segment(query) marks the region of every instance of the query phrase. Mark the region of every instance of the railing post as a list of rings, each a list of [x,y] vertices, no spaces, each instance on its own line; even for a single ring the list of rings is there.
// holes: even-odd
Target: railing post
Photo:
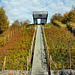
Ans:
[[[9,39],[9,33],[8,35],[8,41]]]
[[[58,69],[56,65],[52,59],[51,57],[51,59],[53,63],[56,68],[57,69]]]
[[[29,53],[29,64],[31,60],[30,50]]]
[[[71,68],[71,53],[70,55],[70,70]]]
[[[27,57],[27,73],[28,71],[28,55]]]
[[[12,31],[11,33],[11,39],[12,37]]]
[[[18,32],[18,27],[17,30]]]
[[[4,39],[4,45],[6,42],[6,36]]]
[[[36,30],[33,35],[33,37],[31,45],[31,51],[30,49],[31,52],[30,53],[32,54],[33,45],[34,45],[35,34]]]
[[[15,27],[15,31],[16,33],[16,29]]]
[[[5,55],[4,62],[3,66],[2,71],[5,70],[5,65],[6,61],[6,57]]]
[[[51,69],[51,55],[50,57],[50,71]]]
[[[14,34],[14,29],[13,31],[13,36]]]

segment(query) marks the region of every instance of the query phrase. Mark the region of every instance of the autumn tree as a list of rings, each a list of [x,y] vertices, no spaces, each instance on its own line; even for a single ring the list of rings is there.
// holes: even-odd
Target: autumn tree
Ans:
[[[31,23],[30,20],[26,20],[25,22],[29,24]]]
[[[68,15],[69,19],[69,21],[74,22],[75,24],[75,9],[72,9],[69,13]]]
[[[2,30],[2,32],[6,30],[9,26],[9,22],[7,17],[5,13],[5,11],[2,6],[0,9],[0,33]]]
[[[21,22],[21,26],[23,26],[27,27],[28,24],[30,24],[30,21],[28,20],[23,21],[25,22]]]
[[[63,18],[62,23],[66,23],[65,24],[68,22],[74,22],[75,24],[75,9],[71,9],[73,10],[70,10],[70,12],[66,12],[63,16]]]
[[[16,25],[20,26],[22,24],[17,20],[16,19],[12,25]]]
[[[16,28],[20,28],[21,23],[17,20],[16,20],[12,23],[11,27],[11,31],[12,30]]]
[[[69,20],[68,14],[70,13],[66,12],[63,16],[62,23],[66,23],[70,21]]]
[[[59,13],[54,13],[56,14],[52,16],[50,20],[51,20],[52,23],[54,20],[62,21],[63,18],[61,14]]]
[[[73,8],[68,12],[66,12],[63,16],[59,13],[57,13],[51,17],[50,21],[51,20],[52,23],[54,20],[57,20],[61,22],[66,24],[70,22],[74,22],[75,24],[75,7],[71,7]]]

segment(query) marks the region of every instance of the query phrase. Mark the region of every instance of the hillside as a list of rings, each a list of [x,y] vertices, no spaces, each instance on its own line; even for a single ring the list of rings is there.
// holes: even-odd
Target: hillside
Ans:
[[[1,48],[0,46],[0,54],[1,52],[0,57],[0,70],[2,70],[3,62],[4,62],[4,58],[6,55],[6,65],[5,69],[9,69],[7,70],[11,69],[15,70],[14,69],[18,70],[16,69],[21,70],[26,70],[27,60],[27,56],[30,49],[32,39],[34,31],[34,29],[32,28],[28,29],[24,28],[26,29],[21,29],[15,33],[13,37],[8,41],[6,42],[8,43],[4,44]]]
[[[70,31],[69,32],[67,28],[58,27],[56,26],[51,26],[51,24],[48,28],[44,28],[47,41],[49,53],[52,57],[53,60],[56,65],[57,65],[58,69],[71,69],[69,68],[75,69],[75,64],[74,66],[75,60],[75,37]],[[53,64],[52,62],[51,66],[52,64],[51,69],[55,70],[56,69]]]
[[[8,35],[11,35],[12,32],[12,35],[21,28],[19,27],[21,26],[15,25],[13,25],[11,26],[5,31],[1,34],[0,35],[0,46],[3,46],[4,42],[4,41],[5,36],[7,40],[8,39]]]

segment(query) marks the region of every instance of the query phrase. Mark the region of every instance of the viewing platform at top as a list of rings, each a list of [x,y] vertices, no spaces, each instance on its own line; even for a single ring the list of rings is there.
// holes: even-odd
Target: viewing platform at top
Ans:
[[[38,19],[40,19],[40,26],[42,23],[42,25],[46,24],[48,15],[48,11],[33,11],[33,16],[34,24],[37,25],[38,23]]]

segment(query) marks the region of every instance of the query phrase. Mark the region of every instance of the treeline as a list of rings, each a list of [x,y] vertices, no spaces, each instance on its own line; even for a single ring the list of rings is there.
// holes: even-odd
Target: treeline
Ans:
[[[2,33],[4,31],[9,27],[9,23],[8,18],[5,13],[5,11],[2,6],[0,9],[0,33]]]
[[[0,10],[0,34],[7,30],[9,28],[9,24],[8,17],[6,15],[5,11],[3,7],[1,7]],[[22,27],[24,24],[25,26],[29,24],[31,22],[29,20],[23,21],[25,22],[20,22],[17,20],[13,22],[11,26],[13,27],[17,26]]]
[[[57,20],[65,24],[72,22],[74,22],[75,24],[75,7],[71,7],[73,8],[68,12],[67,12],[63,15],[62,15],[59,13],[54,13],[56,14],[52,16],[50,20],[52,24],[54,20]]]
[[[17,20],[13,22],[11,26],[13,27],[18,26],[20,27],[25,26],[25,27],[31,22],[29,20],[25,20],[23,23],[22,21],[20,22]]]

